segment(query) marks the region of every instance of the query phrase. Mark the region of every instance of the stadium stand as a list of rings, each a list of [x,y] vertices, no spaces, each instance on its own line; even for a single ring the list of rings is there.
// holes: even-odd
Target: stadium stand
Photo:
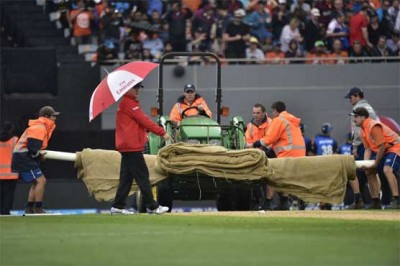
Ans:
[[[23,4],[15,1],[2,1],[3,18],[6,28],[7,26],[14,37],[15,41],[17,47],[52,47],[56,49],[56,54],[57,62],[65,64],[66,63],[80,63],[84,62],[84,57],[78,54],[77,48],[70,45],[68,39],[65,38],[62,30],[56,28],[56,25],[50,21],[48,17],[45,13],[43,7],[39,6],[34,2],[25,1]]]

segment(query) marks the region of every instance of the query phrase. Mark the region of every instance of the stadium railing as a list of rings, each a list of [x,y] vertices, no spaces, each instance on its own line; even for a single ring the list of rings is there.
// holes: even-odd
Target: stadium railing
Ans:
[[[320,63],[327,65],[331,64],[334,65],[340,62],[347,64],[360,63],[385,63],[400,62],[400,56],[384,56],[382,57],[339,57],[333,58],[321,57],[305,58],[307,57],[291,58],[272,58],[274,59],[267,58],[263,60],[245,58],[241,59],[238,58],[234,59],[220,58],[223,63],[229,64],[233,64],[237,63],[242,64],[257,64],[264,65],[262,64],[273,65],[298,64],[304,64],[313,65],[307,62],[314,61],[329,61],[332,63]],[[197,64],[204,65],[214,63],[209,59],[204,59],[201,61],[192,61],[187,57],[180,58],[168,59],[165,61],[172,64]],[[137,60],[127,59],[116,59],[112,60],[108,60],[99,62],[100,65],[104,63],[110,65],[112,64],[121,65]],[[157,60],[153,61],[157,63]]]

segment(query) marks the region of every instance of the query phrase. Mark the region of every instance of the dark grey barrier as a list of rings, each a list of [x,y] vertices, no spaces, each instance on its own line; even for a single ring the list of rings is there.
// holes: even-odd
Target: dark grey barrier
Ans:
[[[364,89],[366,98],[374,107],[380,115],[388,116],[400,122],[400,63],[372,63],[370,64],[321,65],[226,65],[222,67],[222,106],[230,106],[230,115],[242,115],[247,122],[251,119],[251,110],[254,103],[259,102],[265,105],[269,113],[272,102],[282,99],[287,105],[288,111],[300,117],[306,125],[306,135],[311,137],[320,132],[321,125],[325,122],[330,122],[333,127],[333,137],[337,139],[339,143],[343,142],[350,127],[350,119],[348,115],[352,107],[349,102],[344,96],[351,87],[356,86]],[[216,109],[215,102],[216,89],[215,78],[215,66],[189,66],[185,68],[185,74],[181,77],[175,77],[174,72],[175,65],[165,66],[164,75],[164,114],[168,114],[176,100],[183,92],[184,84],[190,82],[196,84],[197,92],[203,96],[214,113]],[[145,88],[142,92],[141,103],[144,110],[149,112],[151,106],[157,106],[157,90],[158,86],[157,71],[155,70],[144,81]],[[115,105],[102,115],[102,129],[111,129],[115,127]],[[227,123],[227,119],[222,118],[222,123]],[[112,71],[113,67],[107,67],[107,71]],[[101,68],[103,76],[106,72]]]
[[[57,95],[57,73],[56,52],[55,48],[21,48],[17,49],[11,48],[1,48],[1,61],[2,75],[4,90],[6,94],[19,93],[48,93],[53,95]]]

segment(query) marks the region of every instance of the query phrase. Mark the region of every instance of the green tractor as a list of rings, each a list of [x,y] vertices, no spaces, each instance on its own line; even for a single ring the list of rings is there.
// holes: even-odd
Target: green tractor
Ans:
[[[229,112],[228,107],[221,107],[222,92],[221,87],[221,63],[219,59],[215,54],[206,52],[189,53],[181,52],[173,52],[164,55],[160,60],[159,71],[158,108],[152,109],[152,115],[158,117],[158,122],[174,140],[174,142],[183,142],[197,144],[205,144],[222,146],[228,149],[245,149],[244,129],[245,125],[242,117],[238,116],[231,118],[228,125],[221,125],[220,121],[222,116],[227,116]],[[165,59],[176,56],[207,56],[215,59],[217,68],[216,107],[216,120],[201,115],[189,116],[185,116],[185,111],[194,107],[190,107],[182,112],[182,120],[178,128],[163,111],[163,67]],[[249,210],[254,209],[261,204],[260,188],[261,184],[255,182],[216,178],[196,173],[190,176],[186,175],[170,176],[167,180],[163,181],[153,188],[153,192],[157,201],[162,205],[172,208],[174,200],[216,200],[217,210],[222,211]],[[156,155],[161,148],[171,143],[166,142],[159,136],[150,133],[148,136],[148,144],[144,153]],[[140,212],[146,212],[140,192],[135,195],[135,201],[134,206]]]

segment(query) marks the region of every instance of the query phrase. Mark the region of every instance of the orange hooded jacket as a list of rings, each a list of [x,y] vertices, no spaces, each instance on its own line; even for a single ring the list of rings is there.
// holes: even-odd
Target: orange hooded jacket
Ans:
[[[261,143],[265,146],[271,146],[275,153],[278,158],[285,157],[301,157],[306,155],[305,143],[301,132],[300,125],[300,119],[291,114],[286,111],[282,111],[277,117],[273,118],[269,126],[267,131],[266,136],[261,139]]]
[[[40,117],[35,120],[29,120],[28,127],[21,136],[16,145],[13,152],[12,163],[12,170],[15,172],[22,172],[31,170],[39,167],[40,163],[40,151],[46,148],[54,130],[56,126],[53,120],[45,117]]]

